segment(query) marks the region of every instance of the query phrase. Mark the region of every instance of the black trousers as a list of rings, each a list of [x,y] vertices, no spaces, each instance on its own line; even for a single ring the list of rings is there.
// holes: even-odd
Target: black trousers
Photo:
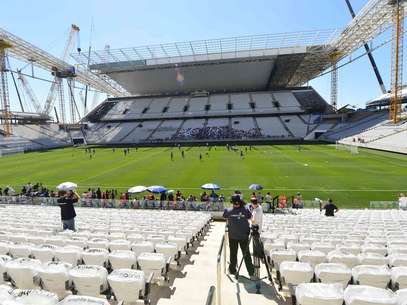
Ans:
[[[244,257],[246,268],[250,276],[254,275],[254,269],[249,249],[248,245],[249,241],[249,239],[239,240],[233,239],[229,239],[230,259],[229,272],[233,274],[236,273],[237,261],[237,255],[239,245]]]

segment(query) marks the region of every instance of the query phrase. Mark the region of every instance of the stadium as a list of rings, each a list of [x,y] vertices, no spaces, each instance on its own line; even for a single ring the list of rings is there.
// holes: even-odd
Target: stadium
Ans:
[[[407,193],[407,94],[403,80],[404,0],[365,0],[361,9],[355,12],[350,1],[344,0],[353,18],[341,29],[261,34],[126,47],[82,50],[79,43],[80,27],[72,23],[62,56],[58,57],[9,31],[0,29],[0,305],[119,305],[245,304],[352,305],[407,304]],[[382,94],[358,107],[340,101],[338,74],[360,58],[368,58]],[[391,56],[386,59],[391,71],[389,90],[385,86],[373,53],[391,45]],[[314,86],[316,78],[330,77],[329,98]],[[38,87],[29,84],[45,84],[50,88],[43,99],[37,97]]]

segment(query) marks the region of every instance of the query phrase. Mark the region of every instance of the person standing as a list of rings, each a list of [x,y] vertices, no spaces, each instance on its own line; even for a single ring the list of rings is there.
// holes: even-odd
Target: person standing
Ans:
[[[252,201],[252,212],[251,210],[252,216],[251,221],[253,226],[257,225],[259,229],[259,233],[260,232],[262,231],[263,215],[263,210],[261,204],[260,205],[257,199],[253,200]]]
[[[223,217],[227,219],[228,225],[230,256],[229,273],[236,274],[237,260],[237,254],[239,245],[244,257],[245,265],[251,279],[254,279],[254,268],[249,249],[249,242],[250,226],[249,221],[253,216],[245,206],[239,195],[232,195],[231,202],[233,207],[224,210]]]
[[[266,208],[266,212],[269,212],[271,210],[272,198],[269,191],[268,193],[267,191],[266,197],[265,195]]]
[[[332,217],[339,211],[338,207],[334,204],[331,198],[329,198],[327,204],[322,208],[325,209],[325,216]]]
[[[63,230],[68,230],[75,231],[75,221],[76,213],[74,207],[74,203],[78,202],[79,196],[71,190],[69,190],[65,193],[61,193],[61,195],[57,201],[61,210],[61,219],[63,227]]]

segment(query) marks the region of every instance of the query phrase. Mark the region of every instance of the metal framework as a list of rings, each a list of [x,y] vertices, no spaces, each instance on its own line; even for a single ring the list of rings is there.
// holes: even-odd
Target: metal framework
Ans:
[[[329,29],[331,30],[310,31],[287,33],[257,35],[205,40],[201,40],[185,42],[181,42],[117,49],[106,48],[102,50],[93,51],[89,54],[81,53],[75,53],[71,56],[81,64],[90,66],[99,64],[123,62],[127,66],[131,61],[136,65],[144,65],[148,60],[151,64],[166,63],[164,59],[168,59],[168,63],[176,62],[170,59],[176,59],[177,62],[192,61],[196,61],[202,58],[210,61],[216,53],[220,59],[242,58],[242,56],[251,57],[267,55],[266,50],[314,46],[322,46],[327,45],[329,41],[341,32],[337,29]]]
[[[50,71],[55,67],[59,70],[64,70],[72,66],[66,62],[61,60],[28,42],[5,30],[0,28],[0,38],[11,46],[8,51],[11,56],[32,64],[40,68]],[[114,81],[105,77],[102,78],[86,69],[82,67],[76,67],[76,81],[84,84],[113,96],[126,96],[130,94],[127,91]]]
[[[390,119],[393,123],[397,123],[400,119],[401,113],[402,97],[402,93],[403,60],[404,24],[404,7],[401,3],[401,0],[395,0],[393,18],[392,43],[391,84],[390,111]]]
[[[10,106],[9,99],[8,84],[7,77],[6,54],[6,50],[11,46],[7,42],[0,39],[0,97],[2,109],[2,119],[4,132],[5,136],[10,136],[12,132]]]
[[[336,52],[341,55],[339,59],[351,53],[362,46],[366,43],[382,33],[389,28],[392,24],[394,12],[394,0],[370,0],[352,20],[341,34],[330,42],[331,45]],[[404,0],[403,2],[399,5],[404,6]]]

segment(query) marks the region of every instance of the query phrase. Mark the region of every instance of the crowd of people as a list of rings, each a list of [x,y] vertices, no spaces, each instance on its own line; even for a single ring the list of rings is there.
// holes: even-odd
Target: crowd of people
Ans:
[[[205,127],[191,128],[181,129],[177,134],[172,137],[172,140],[201,140],[210,139],[214,140],[233,139],[251,139],[263,137],[259,128],[253,128],[248,130],[244,130],[232,128],[228,126],[207,126]]]

